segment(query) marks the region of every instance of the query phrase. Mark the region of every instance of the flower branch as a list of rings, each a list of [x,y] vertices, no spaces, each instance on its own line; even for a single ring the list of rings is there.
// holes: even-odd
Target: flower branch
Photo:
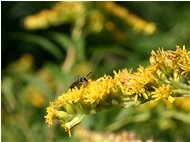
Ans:
[[[50,105],[47,109],[46,122],[50,125],[52,125],[54,119],[59,119],[62,125],[71,137],[71,128],[80,123],[86,115],[100,111],[104,109],[109,109],[117,107],[129,107],[134,106],[153,100],[163,99],[167,100],[172,103],[175,101],[175,97],[179,97],[190,96],[190,86],[189,82],[190,70],[190,52],[186,50],[184,46],[181,49],[178,45],[176,51],[164,51],[163,49],[159,49],[156,54],[153,50],[150,59],[150,64],[147,68],[140,66],[139,67],[136,72],[132,73],[132,70],[123,69],[118,71],[119,72],[114,71],[114,76],[105,75],[97,80],[91,80],[90,78],[86,84],[82,84],[79,88],[69,89],[68,92],[64,93],[60,96],[53,102]]]

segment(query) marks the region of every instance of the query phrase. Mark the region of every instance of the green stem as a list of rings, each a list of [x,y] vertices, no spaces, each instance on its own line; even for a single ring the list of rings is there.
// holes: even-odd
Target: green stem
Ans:
[[[190,92],[190,86],[184,83],[174,81],[172,78],[170,81],[172,83],[169,83],[173,86],[176,86],[177,88],[186,89],[184,90],[189,90]]]
[[[178,95],[177,97],[181,97],[190,96],[190,90],[176,89],[177,90],[173,90],[174,95],[175,94],[179,94]]]

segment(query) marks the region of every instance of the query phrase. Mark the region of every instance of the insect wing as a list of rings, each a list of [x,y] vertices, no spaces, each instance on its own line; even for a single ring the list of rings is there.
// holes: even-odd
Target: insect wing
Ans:
[[[72,89],[76,86],[81,82],[81,83],[85,81],[88,82],[87,76],[88,77],[92,72],[93,71],[89,72],[86,76],[87,77],[82,77],[78,79],[74,82],[71,84],[69,88]]]
[[[71,84],[69,88],[72,89],[78,84],[78,80],[77,80]]]

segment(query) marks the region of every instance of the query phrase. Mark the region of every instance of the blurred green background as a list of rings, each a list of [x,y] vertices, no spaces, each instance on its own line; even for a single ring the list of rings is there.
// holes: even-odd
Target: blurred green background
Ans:
[[[113,70],[117,70],[124,68],[132,68],[134,69],[140,65],[147,66],[149,63],[149,58],[151,51],[162,47],[166,50],[175,50],[176,45],[185,45],[186,49],[190,49],[190,2],[41,2],[13,2],[1,2],[2,40],[1,38],[2,66],[2,78],[1,82],[2,94],[1,98],[2,132],[2,141],[7,142],[34,142],[85,141],[93,141],[88,137],[84,137],[77,133],[70,139],[62,127],[57,124],[49,128],[45,122],[46,108],[57,96],[68,90],[69,86],[77,77],[85,75],[92,70],[93,74],[89,78],[96,79],[106,74],[113,75]],[[140,140],[165,141],[180,141],[178,142],[190,141],[190,98],[178,99],[174,104],[158,101],[145,104],[135,108],[110,110],[100,112],[87,117],[80,126],[86,127],[88,136],[93,136],[97,133],[101,136],[107,131],[111,131],[115,137],[122,131],[132,132],[135,137],[128,137],[126,141],[135,141],[137,136]],[[93,130],[94,133],[88,133]]]

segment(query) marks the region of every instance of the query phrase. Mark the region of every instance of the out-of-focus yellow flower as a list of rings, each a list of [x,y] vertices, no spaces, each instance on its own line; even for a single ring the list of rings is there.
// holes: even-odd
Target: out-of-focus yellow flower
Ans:
[[[134,132],[132,132],[122,131],[118,133],[104,132],[98,132],[89,130],[83,127],[77,126],[76,128],[75,135],[78,139],[79,137],[79,142],[87,141],[92,142],[128,142],[141,141],[139,137],[138,139],[138,135]],[[151,142],[154,140],[149,140],[149,142]]]
[[[44,29],[48,27],[49,27],[50,24],[57,23],[57,24],[60,23],[56,21],[60,20],[58,18],[58,14],[54,11],[47,9],[44,10],[35,15],[32,15],[25,18],[24,23],[25,28],[30,30],[35,29]]]
[[[34,65],[34,59],[32,55],[30,54],[25,54],[23,55],[22,55],[20,59],[10,65],[10,68],[11,72],[20,73],[29,72],[33,69]]]
[[[111,30],[115,29],[115,25],[112,21],[108,21],[106,22],[105,23],[105,28],[109,31],[113,31]]]
[[[20,66],[22,66],[22,69],[25,70],[30,70],[34,63],[34,60],[32,55],[30,54],[25,54],[19,59],[18,64],[19,62]]]
[[[112,15],[116,16],[121,19],[125,23],[131,26],[137,31],[143,32],[148,35],[152,35],[156,30],[156,25],[153,23],[148,22],[142,19],[131,13],[125,8],[120,6],[114,2],[103,2],[92,5],[92,3],[82,2],[57,2],[57,4],[50,9],[45,9],[36,14],[32,15],[29,16],[24,19],[24,24],[25,28],[30,30],[41,29],[45,29],[51,26],[55,26],[66,23],[71,22],[71,23],[75,23],[78,17],[83,17],[85,22],[84,24],[88,31],[93,32],[99,32],[103,30],[104,28],[110,31],[114,30],[114,32],[118,34],[117,38],[121,38],[122,37],[120,32],[116,32],[115,27],[116,27],[114,23],[109,20],[106,16],[107,13],[111,13]],[[104,9],[104,13],[102,13],[103,11]]]
[[[173,130],[176,129],[176,124],[173,120],[166,118],[162,119],[160,119],[158,123],[159,128],[162,130],[173,129]]]
[[[88,19],[89,23],[88,22],[89,25],[88,26],[89,30],[94,32],[98,32],[102,31],[102,30],[104,27],[104,22],[105,20],[103,15],[100,11],[96,10],[92,10],[91,13],[91,14]]]
[[[49,89],[54,90],[56,90],[57,86],[56,82],[51,73],[48,69],[44,68],[40,70],[39,69],[38,75],[39,79],[45,83]]]
[[[73,21],[78,17],[79,17],[85,13],[86,9],[84,5],[86,4],[82,2],[59,2],[51,9],[47,9],[43,10],[40,12],[36,14],[26,17],[24,21],[24,25],[26,29],[32,30],[39,29],[43,29],[47,28],[52,25],[57,26],[55,25],[60,25],[60,24],[68,22]]]
[[[122,7],[118,5],[114,2],[104,2],[103,4],[103,8],[108,12],[126,21],[126,23],[127,23],[135,29],[135,30],[144,32],[145,34],[150,35],[154,33],[155,33],[155,32],[157,28],[155,24],[154,23],[150,23],[140,18],[135,15],[130,13],[127,9]]]
[[[184,97],[180,98],[176,98],[175,102],[175,106],[177,106],[177,108],[190,112],[190,97]]]
[[[134,106],[153,100],[163,99],[168,100],[172,103],[175,101],[174,97],[177,97],[190,95],[190,88],[189,84],[188,71],[184,76],[184,69],[180,67],[187,62],[182,62],[190,53],[184,49],[177,47],[177,51],[165,51],[160,49],[156,52],[152,52],[152,55],[150,59],[151,64],[146,68],[140,66],[137,70],[137,72],[132,73],[132,70],[123,69],[118,71],[119,72],[114,71],[114,77],[106,75],[94,81],[89,79],[87,83],[83,83],[79,88],[76,87],[72,89],[60,96],[53,102],[50,105],[47,109],[46,121],[50,126],[54,119],[59,119],[62,125],[71,136],[70,130],[73,126],[77,125],[83,119],[85,115],[99,111],[109,108],[118,107],[127,107]],[[177,70],[179,80],[174,77]],[[182,80],[179,78],[183,78]]]
[[[31,85],[29,87],[28,85],[27,92],[27,96],[28,100],[33,106],[37,107],[41,107],[45,105],[45,101],[46,101],[44,93],[36,87]]]

